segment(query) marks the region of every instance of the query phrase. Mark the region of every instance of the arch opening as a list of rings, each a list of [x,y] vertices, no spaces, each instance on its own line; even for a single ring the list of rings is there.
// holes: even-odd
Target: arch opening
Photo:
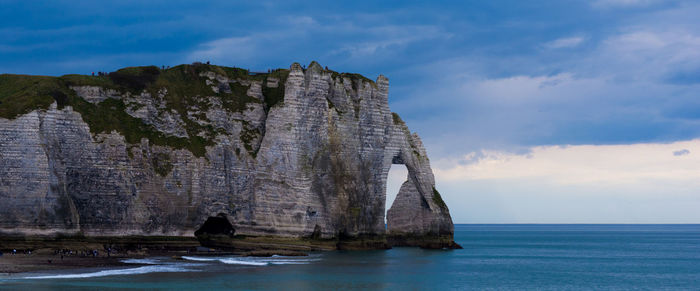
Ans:
[[[225,215],[221,214],[217,216],[209,217],[200,228],[195,231],[195,236],[198,237],[216,235],[222,235],[226,236],[233,237],[235,233],[235,230],[230,222]]]
[[[387,175],[386,188],[385,221],[385,225],[387,222],[387,213],[389,209],[394,202],[399,192],[401,186],[408,178],[408,171],[407,167],[403,164],[392,164]]]

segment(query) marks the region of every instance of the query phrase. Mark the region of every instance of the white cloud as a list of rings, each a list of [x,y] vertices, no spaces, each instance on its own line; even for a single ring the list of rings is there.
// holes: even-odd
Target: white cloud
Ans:
[[[446,32],[435,26],[414,26],[410,25],[402,26],[389,25],[362,29],[369,37],[363,38],[353,42],[344,45],[330,54],[337,54],[348,53],[353,57],[363,57],[375,54],[383,50],[401,48],[413,43],[430,40],[445,39],[452,37],[452,34]]]
[[[426,137],[425,141],[438,156],[453,156],[457,150],[463,153],[486,148],[506,148],[510,145],[535,144],[537,140],[542,144],[618,143],[626,140],[669,140],[667,133],[677,134],[676,138],[687,139],[697,136],[696,112],[700,105],[696,98],[700,81],[696,76],[700,69],[700,33],[681,27],[646,27],[636,26],[626,28],[600,41],[593,47],[544,69],[540,72],[528,70],[533,67],[542,66],[536,59],[502,58],[453,58],[411,69],[429,76],[439,76],[423,83],[397,101],[390,96],[392,109],[407,117],[410,126]],[[515,68],[511,76],[485,78],[483,71],[497,70]],[[410,116],[427,115],[414,124]],[[429,117],[436,111],[442,112],[438,117]],[[663,131],[670,124],[675,128]],[[455,150],[455,141],[461,148]]]
[[[593,7],[601,8],[620,7],[634,7],[647,6],[664,2],[668,2],[665,0],[597,0],[592,2]]]
[[[339,20],[332,23],[322,23],[311,17],[305,16],[284,17],[284,28],[267,31],[260,31],[240,36],[226,37],[200,44],[198,48],[190,54],[185,61],[193,61],[210,60],[221,63],[245,63],[249,60],[258,60],[273,56],[288,55],[290,51],[309,41],[319,39],[330,38],[334,40],[327,53],[314,55],[312,59],[337,59],[340,55],[344,62],[355,61],[359,58],[364,62],[368,62],[369,57],[380,57],[420,42],[451,38],[451,34],[436,26],[426,25],[382,25],[374,26]],[[294,59],[296,61],[302,53],[297,52]]]
[[[443,70],[435,75],[445,76],[436,83],[427,83],[414,93],[416,98],[391,103],[392,109],[401,114],[406,111],[441,112],[439,116],[418,122],[408,121],[410,126],[420,134],[424,135],[431,152],[439,156],[454,156],[455,151],[469,152],[474,150],[499,148],[526,143],[532,140],[548,139],[549,143],[559,143],[558,135],[570,136],[570,143],[590,140],[590,133],[568,133],[572,125],[604,122],[629,116],[647,121],[656,117],[659,107],[650,108],[634,106],[641,96],[659,94],[659,89],[643,84],[631,88],[603,77],[592,78],[576,77],[569,72],[548,76],[526,76],[522,75],[504,78],[484,79],[457,73],[447,67],[434,66]],[[456,61],[458,65],[470,66]],[[600,132],[603,136],[609,132]]]
[[[669,66],[681,62],[692,61],[700,57],[700,36],[688,31],[676,29],[674,30],[663,30],[659,31],[649,30],[638,30],[619,34],[609,38],[603,42],[601,49],[601,53],[628,61],[642,62],[650,60],[656,64]]]
[[[608,47],[615,50],[628,51],[644,51],[661,49],[667,45],[668,41],[662,39],[662,35],[656,33],[645,31],[637,31],[633,32],[627,33],[617,35],[607,40]]]
[[[243,59],[254,58],[257,46],[256,41],[253,37],[247,36],[245,37],[232,37],[219,39],[205,43],[200,46],[200,49],[192,53],[189,58],[194,61],[200,61],[209,60],[220,61],[227,58],[230,60],[236,60],[240,61]]]
[[[543,45],[546,48],[552,49],[569,48],[577,47],[578,46],[584,42],[585,38],[584,38],[580,36],[573,36],[575,37],[571,37],[561,38],[548,42]]]
[[[693,71],[700,68],[700,35],[684,29],[672,28],[664,29],[637,29],[615,35],[603,41],[596,53],[588,58],[588,62],[598,66],[595,70],[604,75],[605,69],[611,69],[609,73],[617,79],[630,79],[649,83],[660,82],[665,82],[673,75],[683,71]]]
[[[515,76],[506,78],[490,79],[466,83],[462,85],[463,92],[467,92],[471,95],[477,96],[485,102],[494,103],[499,103],[505,106],[521,106],[522,104],[540,100],[569,98],[579,94],[565,94],[575,89],[577,93],[582,90],[590,92],[593,88],[597,87],[596,80],[586,79],[574,79],[572,75],[567,73],[557,74],[559,75],[547,76]]]
[[[292,16],[286,18],[289,23],[296,26],[301,26],[318,25],[317,21],[312,17],[308,16]]]
[[[209,60],[219,64],[232,64],[237,65],[254,63],[271,56],[288,54],[287,46],[281,44],[288,43],[291,45],[298,43],[308,31],[322,29],[321,25],[313,18],[309,16],[303,16],[293,15],[291,16],[281,17],[278,21],[284,24],[281,29],[277,29],[266,31],[254,31],[248,34],[244,35],[225,37],[206,42],[199,45],[197,49],[193,51],[186,57],[185,62]]]
[[[463,164],[446,160],[438,161],[435,166],[436,179],[443,181],[502,180],[512,180],[525,179],[550,183],[558,185],[638,185],[652,181],[656,183],[673,182],[682,182],[700,187],[700,156],[690,153],[700,151],[700,139],[666,144],[657,144],[651,143],[623,145],[593,145],[547,146],[533,147],[529,154],[521,155],[495,151],[484,151],[481,158],[474,162]],[[683,148],[681,159],[677,153],[677,148]],[[463,159],[471,160],[474,154],[468,154]]]
[[[532,147],[526,155],[491,150],[466,155],[460,160],[448,159],[434,160],[433,167],[438,188],[451,211],[454,221],[459,223],[700,223],[700,198],[697,194],[700,187],[700,156],[695,154],[700,147],[699,139],[666,144],[650,143],[619,145],[593,145]]]

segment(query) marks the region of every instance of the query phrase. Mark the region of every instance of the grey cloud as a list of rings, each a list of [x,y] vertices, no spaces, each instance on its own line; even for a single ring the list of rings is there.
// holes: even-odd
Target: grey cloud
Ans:
[[[674,151],[673,154],[675,156],[680,156],[687,155],[691,152],[687,149],[681,149],[683,150]]]

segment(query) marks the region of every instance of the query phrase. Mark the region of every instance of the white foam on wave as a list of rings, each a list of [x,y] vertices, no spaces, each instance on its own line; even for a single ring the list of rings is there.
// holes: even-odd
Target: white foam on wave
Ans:
[[[158,260],[154,259],[149,259],[145,258],[141,259],[135,259],[131,258],[133,259],[127,259],[121,260],[121,262],[129,264],[137,264],[156,265],[160,264],[162,263]]]
[[[320,261],[320,258],[308,258],[288,257],[277,257],[273,258],[264,258],[260,260],[272,264],[276,265],[291,264],[308,264],[313,262]]]
[[[300,256],[286,256],[274,255],[270,257],[261,257],[257,258],[258,260],[272,262],[311,262],[320,261],[321,259],[322,258],[318,255]]]
[[[270,261],[269,264],[276,265],[288,265],[286,264],[295,265],[300,265],[309,264],[309,262],[307,261]]]
[[[154,266],[144,266],[135,268],[106,270],[96,272],[88,273],[68,274],[52,275],[34,276],[24,277],[24,279],[65,279],[86,278],[110,276],[121,275],[130,275],[152,273],[179,272],[189,272],[193,270],[174,265],[156,265]]]
[[[208,262],[217,261],[226,264],[246,265],[255,266],[277,265],[294,264],[308,264],[320,260],[320,258],[313,257],[309,258],[291,257],[278,256],[266,257],[201,257],[183,256],[182,258],[186,260]]]
[[[248,259],[244,259],[240,257],[200,257],[182,256],[183,259],[194,261],[206,262],[217,261],[226,264],[248,265],[257,266],[262,266],[269,264],[266,262],[260,262]]]
[[[256,266],[264,266],[269,264],[266,262],[262,262],[250,260],[246,260],[234,258],[229,258],[225,259],[220,259],[219,261],[225,264],[249,265]]]
[[[269,261],[302,261],[309,262],[318,261],[321,259],[319,258],[297,257],[271,257],[273,258],[267,257],[260,257],[262,258],[257,258],[258,260]]]
[[[217,261],[221,258],[213,257],[198,257],[186,256],[182,256],[182,258],[186,260],[197,261],[201,261],[205,262],[210,261]]]

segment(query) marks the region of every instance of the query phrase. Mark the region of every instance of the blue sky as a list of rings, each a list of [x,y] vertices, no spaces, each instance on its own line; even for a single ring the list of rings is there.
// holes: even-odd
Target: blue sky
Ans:
[[[262,70],[315,60],[335,70],[361,73],[373,79],[380,74],[390,77],[390,105],[422,136],[436,171],[436,180],[457,222],[700,222],[700,197],[693,181],[700,180],[700,165],[692,167],[700,125],[700,3],[694,1],[632,0],[557,1],[357,1],[348,4],[337,1],[212,1],[205,3],[178,1],[0,1],[0,73],[55,75],[104,71],[135,65],[172,65],[209,60],[216,64]],[[584,168],[587,179],[560,176]],[[519,175],[513,169],[539,175]],[[689,152],[678,156],[672,153],[684,150]],[[682,176],[661,175],[672,172]]]

